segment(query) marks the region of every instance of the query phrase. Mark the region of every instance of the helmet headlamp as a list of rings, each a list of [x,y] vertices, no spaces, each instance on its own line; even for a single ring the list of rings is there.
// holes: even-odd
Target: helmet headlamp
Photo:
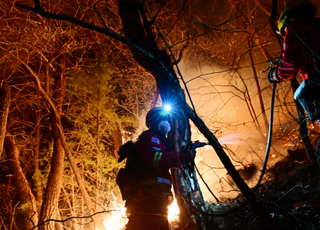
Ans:
[[[171,111],[171,106],[167,104],[168,105],[166,105],[162,107],[156,107],[152,109],[147,113],[146,120],[146,124],[148,128],[153,124],[159,123],[161,121],[166,120],[170,123],[172,122],[173,116]]]
[[[164,110],[169,112],[171,109],[171,105],[170,104],[166,104],[163,106]]]

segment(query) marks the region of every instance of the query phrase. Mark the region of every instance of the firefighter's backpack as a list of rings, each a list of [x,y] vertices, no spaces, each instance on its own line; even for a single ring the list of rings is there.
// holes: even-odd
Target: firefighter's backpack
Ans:
[[[126,164],[125,168],[121,168],[118,173],[117,175],[116,182],[120,189],[123,201],[124,200],[126,200],[132,196],[135,192],[137,188],[136,184],[138,184],[141,177],[143,167],[141,162],[137,151],[135,145],[131,140],[120,147],[118,153],[120,157],[119,156],[118,162],[123,162],[126,158]]]

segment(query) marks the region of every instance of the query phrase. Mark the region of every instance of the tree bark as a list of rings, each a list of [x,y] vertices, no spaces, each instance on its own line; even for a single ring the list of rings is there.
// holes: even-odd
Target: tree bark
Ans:
[[[40,225],[39,228],[41,230],[49,229],[50,227],[56,229],[54,222],[43,224],[46,220],[50,219],[54,219],[57,208],[62,185],[64,165],[64,160],[65,152],[62,144],[59,130],[57,126],[58,122],[54,113],[52,112],[50,117],[51,119],[51,126],[53,139],[54,143],[54,147],[52,157],[50,162],[51,166],[48,178],[47,186],[43,198],[40,215],[39,222]],[[61,109],[63,93],[63,89],[65,84],[65,80],[63,74],[60,76],[55,78],[55,90],[53,96],[57,104],[57,110],[60,117],[61,113]]]
[[[9,112],[10,100],[10,89],[8,85],[4,82],[2,82],[0,86],[0,158],[3,151],[3,146],[5,138],[6,132],[7,121]]]
[[[120,156],[118,156],[118,151],[120,147],[122,144],[122,139],[121,132],[119,128],[119,125],[117,124],[114,125],[116,126],[111,132],[111,133],[113,141],[113,154],[116,159]]]
[[[37,203],[38,210],[41,210],[41,206],[43,193],[43,187],[40,180],[41,171],[39,167],[40,152],[41,132],[40,127],[41,111],[39,110],[37,111],[36,112],[36,124],[37,124],[35,129],[36,129],[35,145],[34,156],[34,180],[36,191],[35,190],[35,195]]]
[[[21,209],[22,215],[26,218],[23,218],[23,223],[24,229],[30,229],[35,226],[38,222],[38,215],[37,210],[36,201],[29,184],[22,170],[21,165],[19,159],[19,151],[15,144],[15,143],[12,137],[6,136],[4,143],[4,147],[7,153],[7,158],[9,171],[12,176],[13,181],[17,195],[20,204],[23,208]]]
[[[48,226],[52,225],[53,228],[54,225],[50,223],[46,225],[41,223],[45,222],[48,219],[54,219],[55,217],[54,215],[57,208],[62,185],[62,180],[64,165],[64,158],[65,152],[61,142],[60,137],[59,131],[56,125],[56,122],[54,116],[51,116],[52,122],[52,130],[54,142],[54,148],[51,161],[51,169],[48,178],[47,186],[43,197],[43,201],[40,214],[39,223],[39,229],[42,230],[48,229]]]

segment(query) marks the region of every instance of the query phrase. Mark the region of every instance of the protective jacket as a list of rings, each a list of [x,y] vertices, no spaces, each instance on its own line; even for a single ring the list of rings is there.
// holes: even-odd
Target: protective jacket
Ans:
[[[169,168],[175,168],[179,167],[179,153],[175,151],[170,151],[170,149],[166,149],[169,147],[164,142],[165,140],[161,138],[157,130],[149,129],[141,134],[137,142],[136,143],[136,147],[139,157],[143,164],[152,176],[160,183],[166,183],[171,185],[171,177],[169,173]]]
[[[292,25],[288,28],[286,33],[284,37],[284,41],[282,49],[282,60],[278,68],[276,73],[278,77],[282,80],[286,80],[294,78],[298,73],[302,78],[304,80],[309,79],[313,80],[317,73],[319,75],[320,65],[320,46],[319,42],[320,34],[320,30],[319,23],[315,21],[312,25],[310,22],[297,22]]]

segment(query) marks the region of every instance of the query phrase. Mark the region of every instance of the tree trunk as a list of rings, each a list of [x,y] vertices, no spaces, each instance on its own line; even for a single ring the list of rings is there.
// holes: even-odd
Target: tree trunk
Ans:
[[[202,229],[203,225],[206,221],[204,216],[197,210],[201,210],[204,204],[204,200],[202,194],[197,178],[194,166],[194,161],[192,161],[187,163],[178,169],[171,170],[172,175],[173,179],[173,186],[176,198],[179,205],[180,213],[180,228],[188,230],[198,229]],[[183,111],[179,111],[181,112],[175,116],[175,123],[173,127],[173,136],[172,138],[174,146],[175,151],[181,152],[181,150],[186,150],[188,143],[191,143],[191,132],[190,128],[189,119]]]
[[[113,154],[116,159],[120,156],[118,156],[118,151],[122,144],[122,138],[121,131],[118,124],[114,124],[115,126],[115,127],[111,132],[111,134],[113,142]]]
[[[1,87],[0,88],[0,158],[3,151],[3,146],[5,138],[6,132],[7,120],[9,112],[10,100],[10,90],[9,86],[5,83],[2,83]]]
[[[61,190],[62,185],[62,181],[64,166],[64,160],[65,152],[62,144],[59,130],[57,124],[58,122],[54,113],[52,112],[50,117],[51,119],[52,137],[53,135],[54,147],[53,152],[50,164],[51,164],[51,168],[49,173],[47,185],[44,196],[40,214],[39,223],[40,225],[38,229],[43,230],[51,228],[55,229],[54,223],[41,224],[49,219],[54,219],[54,215],[57,210],[58,206],[58,202]],[[61,111],[62,99],[63,93],[63,89],[65,84],[65,80],[63,75],[55,79],[55,90],[53,95],[55,100],[57,104],[57,110],[60,117]]]
[[[7,153],[7,158],[9,171],[12,176],[13,181],[17,195],[20,205],[22,214],[24,218],[23,219],[23,223],[24,229],[30,229],[35,226],[38,222],[38,215],[37,210],[36,201],[29,184],[22,170],[21,165],[19,161],[19,151],[16,146],[12,137],[6,136],[4,143],[4,147]]]
[[[42,183],[40,179],[41,171],[39,167],[40,147],[41,136],[40,127],[41,111],[39,110],[37,111],[36,112],[36,132],[34,156],[34,181],[36,189],[35,194],[36,199],[37,203],[38,210],[41,210],[42,197],[43,193],[43,188]]]
[[[57,208],[62,185],[62,180],[64,165],[64,158],[65,152],[63,147],[61,143],[59,131],[57,127],[55,118],[51,115],[52,123],[52,130],[54,142],[54,148],[52,158],[50,164],[51,164],[51,168],[48,179],[47,186],[45,192],[41,209],[41,213],[39,221],[40,224],[49,219],[54,219],[54,214]],[[38,229],[43,230],[48,229],[47,226],[49,225],[40,225]]]

